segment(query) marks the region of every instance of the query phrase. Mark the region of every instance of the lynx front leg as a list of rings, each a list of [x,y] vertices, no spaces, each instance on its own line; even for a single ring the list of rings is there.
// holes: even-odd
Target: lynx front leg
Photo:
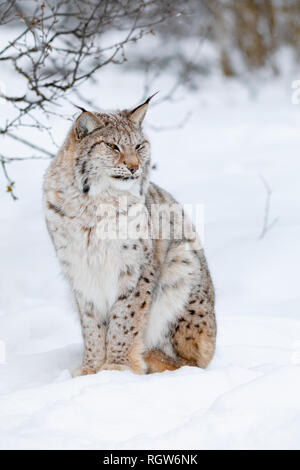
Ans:
[[[84,345],[84,352],[82,365],[75,369],[72,375],[74,377],[91,374],[98,372],[105,361],[105,344],[106,326],[103,322],[101,323],[97,318],[95,306],[90,302],[86,302],[78,293],[76,296],[80,316]]]
[[[146,372],[146,365],[143,358],[144,346],[144,335],[145,327],[147,323],[151,306],[154,281],[154,271],[151,266],[143,269],[143,273],[140,277],[135,288],[126,294],[119,297],[112,310],[106,341],[107,346],[106,361],[101,370],[130,370],[135,373],[142,374]]]

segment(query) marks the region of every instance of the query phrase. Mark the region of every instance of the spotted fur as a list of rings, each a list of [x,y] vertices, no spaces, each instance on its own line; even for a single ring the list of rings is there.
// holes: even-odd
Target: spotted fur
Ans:
[[[131,111],[104,113],[83,112],[74,123],[63,145],[46,172],[44,183],[44,204],[47,226],[53,242],[61,268],[72,289],[80,317],[84,343],[84,352],[82,365],[74,371],[74,376],[95,373],[100,370],[113,369],[120,370],[127,369],[136,373],[157,372],[175,369],[184,365],[206,367],[212,359],[215,347],[216,329],[214,310],[214,292],[203,250],[187,238],[177,239],[172,231],[170,239],[152,237],[105,239],[99,236],[99,230],[106,225],[111,216],[103,212],[104,206],[114,207],[118,220],[129,215],[131,209],[139,207],[144,216],[135,227],[145,226],[157,228],[151,212],[152,205],[169,207],[177,203],[168,193],[149,181],[150,159],[150,144],[141,127],[148,106],[147,102]],[[120,202],[125,195],[128,203],[125,210]],[[169,222],[172,228],[176,227],[176,219]]]

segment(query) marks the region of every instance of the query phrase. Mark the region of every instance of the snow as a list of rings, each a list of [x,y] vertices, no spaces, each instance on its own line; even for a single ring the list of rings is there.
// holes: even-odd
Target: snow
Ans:
[[[147,127],[153,146],[153,162],[158,165],[152,179],[171,192],[184,204],[205,204],[205,247],[216,288],[217,300],[218,342],[216,356],[207,370],[192,368],[145,376],[137,376],[127,372],[105,371],[96,375],[72,379],[70,373],[80,362],[82,347],[79,323],[46,230],[42,212],[41,193],[42,178],[47,162],[16,163],[8,168],[15,179],[18,201],[14,203],[6,192],[0,191],[0,338],[7,357],[0,357],[0,449],[280,449],[298,449],[300,440],[300,359],[299,282],[300,248],[299,174],[300,120],[299,107],[291,104],[291,81],[300,77],[284,77],[246,86],[216,77],[204,79],[199,91],[174,103],[153,104],[147,122],[152,125],[172,126],[180,122],[191,108],[193,113],[184,127],[159,132]],[[139,75],[121,74],[114,67],[102,75],[98,88],[85,88],[85,94],[94,99],[95,105],[108,108],[135,105],[141,95],[143,82]],[[259,240],[263,222],[266,193],[259,175],[264,176],[272,190],[270,221],[278,217],[278,221],[263,239]],[[53,119],[50,123],[60,143],[69,126],[68,122]],[[7,151],[24,152],[17,143],[2,139],[1,144]],[[4,75],[9,95],[14,82]],[[35,134],[39,144],[46,143],[47,137]],[[166,80],[158,85],[162,91],[169,85]],[[5,118],[5,104],[1,104],[1,120]],[[65,113],[73,113],[71,106]]]

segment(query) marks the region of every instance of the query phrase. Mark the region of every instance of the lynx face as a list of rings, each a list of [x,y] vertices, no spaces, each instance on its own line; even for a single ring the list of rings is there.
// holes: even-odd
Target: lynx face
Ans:
[[[93,196],[106,189],[113,188],[120,190],[129,190],[134,186],[139,186],[144,173],[148,168],[150,163],[150,144],[141,129],[141,124],[146,111],[142,109],[144,105],[131,112],[125,111],[108,114],[83,112],[76,121],[75,126],[76,145],[74,155],[74,172],[77,185],[82,192]]]

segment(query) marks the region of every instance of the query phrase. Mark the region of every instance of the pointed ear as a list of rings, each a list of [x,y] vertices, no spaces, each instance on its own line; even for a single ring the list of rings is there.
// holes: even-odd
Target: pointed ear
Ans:
[[[92,113],[87,111],[83,111],[82,113],[77,119],[75,126],[75,131],[77,139],[80,140],[87,135],[97,128],[101,126],[99,120],[96,115]]]
[[[151,96],[143,103],[129,112],[129,119],[135,124],[139,127],[141,126],[146,114],[148,109],[148,105],[150,101],[158,92],[157,92]]]

